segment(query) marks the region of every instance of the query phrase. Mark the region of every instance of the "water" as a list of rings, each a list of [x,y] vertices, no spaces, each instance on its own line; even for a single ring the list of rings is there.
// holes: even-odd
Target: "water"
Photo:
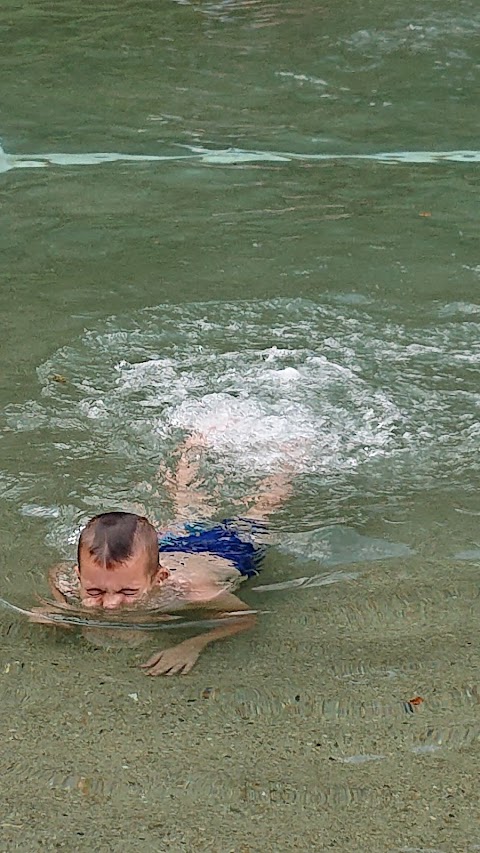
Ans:
[[[2,77],[0,246],[2,251],[0,433],[0,499],[2,507],[1,598],[27,611],[46,591],[44,571],[59,558],[72,558],[78,529],[91,514],[106,508],[143,506],[162,524],[173,511],[157,471],[187,431],[200,428],[208,440],[203,472],[220,515],[230,513],[263,476],[287,463],[296,470],[294,496],[273,521],[273,548],[261,576],[241,590],[246,602],[262,614],[256,632],[210,648],[185,679],[147,679],[137,667],[166,636],[145,631],[150,650],[88,645],[71,633],[31,625],[6,610],[1,612],[2,772],[8,783],[0,825],[0,849],[229,851],[282,850],[473,850],[478,848],[478,616],[479,274],[476,197],[478,161],[477,104],[480,14],[472,2],[343,5],[285,2],[86,4],[40,2],[3,4],[0,14]]]

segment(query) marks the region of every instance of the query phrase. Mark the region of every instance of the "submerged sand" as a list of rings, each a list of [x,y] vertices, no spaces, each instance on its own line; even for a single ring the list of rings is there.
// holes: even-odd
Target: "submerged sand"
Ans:
[[[0,825],[0,850],[141,851],[205,851],[247,853],[258,851],[471,851],[480,849],[479,779],[478,566],[475,562],[445,560],[439,554],[357,564],[358,578],[316,588],[244,593],[251,605],[267,610],[255,632],[209,648],[189,677],[149,679],[136,667],[167,635],[151,637],[141,649],[97,649],[64,632],[28,625],[2,613],[0,667],[3,798]],[[271,561],[264,579],[275,580],[275,566]]]

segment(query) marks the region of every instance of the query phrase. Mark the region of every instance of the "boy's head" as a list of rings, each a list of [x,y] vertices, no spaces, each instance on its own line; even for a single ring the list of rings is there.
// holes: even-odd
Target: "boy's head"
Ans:
[[[134,603],[151,589],[163,576],[159,566],[158,551],[158,537],[154,528],[146,518],[128,512],[109,512],[97,516],[91,519],[81,533],[78,544],[77,568],[80,584],[80,597],[83,605],[101,607],[111,609]]]

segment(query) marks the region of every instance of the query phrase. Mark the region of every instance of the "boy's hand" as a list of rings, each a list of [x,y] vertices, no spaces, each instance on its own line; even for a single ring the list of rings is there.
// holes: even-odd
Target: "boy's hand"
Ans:
[[[219,620],[224,624],[220,624],[207,633],[186,640],[176,646],[161,651],[151,657],[141,668],[149,670],[147,674],[151,676],[185,674],[191,670],[203,649],[213,641],[229,637],[253,627],[256,621],[256,614],[250,611],[247,605],[231,593],[225,593],[221,596],[218,596],[215,603],[225,608],[216,615],[227,618]]]
[[[153,655],[145,664],[140,664],[141,668],[150,670],[145,674],[151,676],[184,674],[188,673],[192,668],[197,660],[204,645],[199,637],[186,640],[175,646],[161,651]]]

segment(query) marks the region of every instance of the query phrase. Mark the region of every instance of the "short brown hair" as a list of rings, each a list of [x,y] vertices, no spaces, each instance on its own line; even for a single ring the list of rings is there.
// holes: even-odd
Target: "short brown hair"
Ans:
[[[91,519],[82,531],[78,541],[77,562],[80,571],[81,550],[86,549],[92,558],[102,567],[113,570],[119,565],[127,561],[139,548],[143,548],[147,554],[150,572],[154,572],[158,566],[158,537],[154,527],[146,518],[127,512],[115,511],[98,515]]]

